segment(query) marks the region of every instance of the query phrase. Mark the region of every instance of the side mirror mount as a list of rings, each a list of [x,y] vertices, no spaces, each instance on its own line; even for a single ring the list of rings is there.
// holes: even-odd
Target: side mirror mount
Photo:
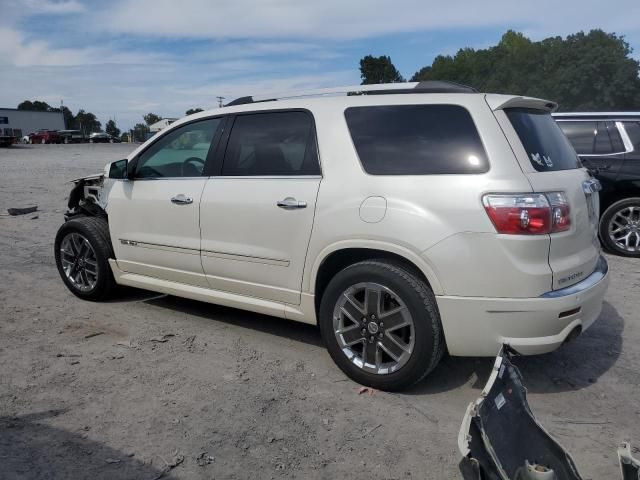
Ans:
[[[111,163],[110,165],[108,177],[112,179],[128,179],[127,171],[127,167],[128,163],[127,159],[123,159]]]

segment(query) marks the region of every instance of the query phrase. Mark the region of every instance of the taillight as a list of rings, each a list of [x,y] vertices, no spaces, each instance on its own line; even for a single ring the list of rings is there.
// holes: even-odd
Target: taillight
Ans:
[[[559,191],[545,194],[488,194],[483,197],[483,205],[498,233],[507,234],[523,234],[527,235],[546,234],[564,231],[570,229],[570,211],[568,202],[565,195]]]

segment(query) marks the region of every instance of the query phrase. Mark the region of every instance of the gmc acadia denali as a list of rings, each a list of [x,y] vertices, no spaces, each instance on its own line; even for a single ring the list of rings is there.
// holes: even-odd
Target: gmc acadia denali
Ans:
[[[65,221],[55,239],[56,262],[63,281],[77,297],[100,301],[112,295],[116,285],[126,285],[319,325],[324,342],[337,365],[355,381],[381,389],[400,389],[418,381],[434,368],[445,351],[458,356],[494,356],[503,343],[526,355],[552,351],[590,326],[599,315],[608,282],[608,268],[597,239],[599,182],[592,178],[549,113],[557,106],[549,101],[525,97],[479,93],[470,88],[446,82],[421,82],[324,90],[274,98],[243,97],[222,108],[188,116],[159,133],[124,159],[108,164],[104,173],[75,181]]]

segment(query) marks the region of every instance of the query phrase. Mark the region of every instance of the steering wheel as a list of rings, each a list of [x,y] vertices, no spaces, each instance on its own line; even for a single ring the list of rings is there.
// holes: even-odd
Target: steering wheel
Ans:
[[[182,163],[181,168],[181,174],[183,177],[188,176],[197,176],[201,175],[205,165],[205,161],[197,157],[189,157]],[[194,175],[186,169],[187,165],[197,174]]]

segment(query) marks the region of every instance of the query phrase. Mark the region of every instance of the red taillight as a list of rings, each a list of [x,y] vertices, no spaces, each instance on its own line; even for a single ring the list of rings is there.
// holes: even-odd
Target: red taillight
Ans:
[[[568,230],[570,226],[570,211],[568,203],[564,194],[559,192],[544,194],[491,194],[483,196],[483,204],[498,233],[507,234],[522,234],[529,235],[553,233]]]

